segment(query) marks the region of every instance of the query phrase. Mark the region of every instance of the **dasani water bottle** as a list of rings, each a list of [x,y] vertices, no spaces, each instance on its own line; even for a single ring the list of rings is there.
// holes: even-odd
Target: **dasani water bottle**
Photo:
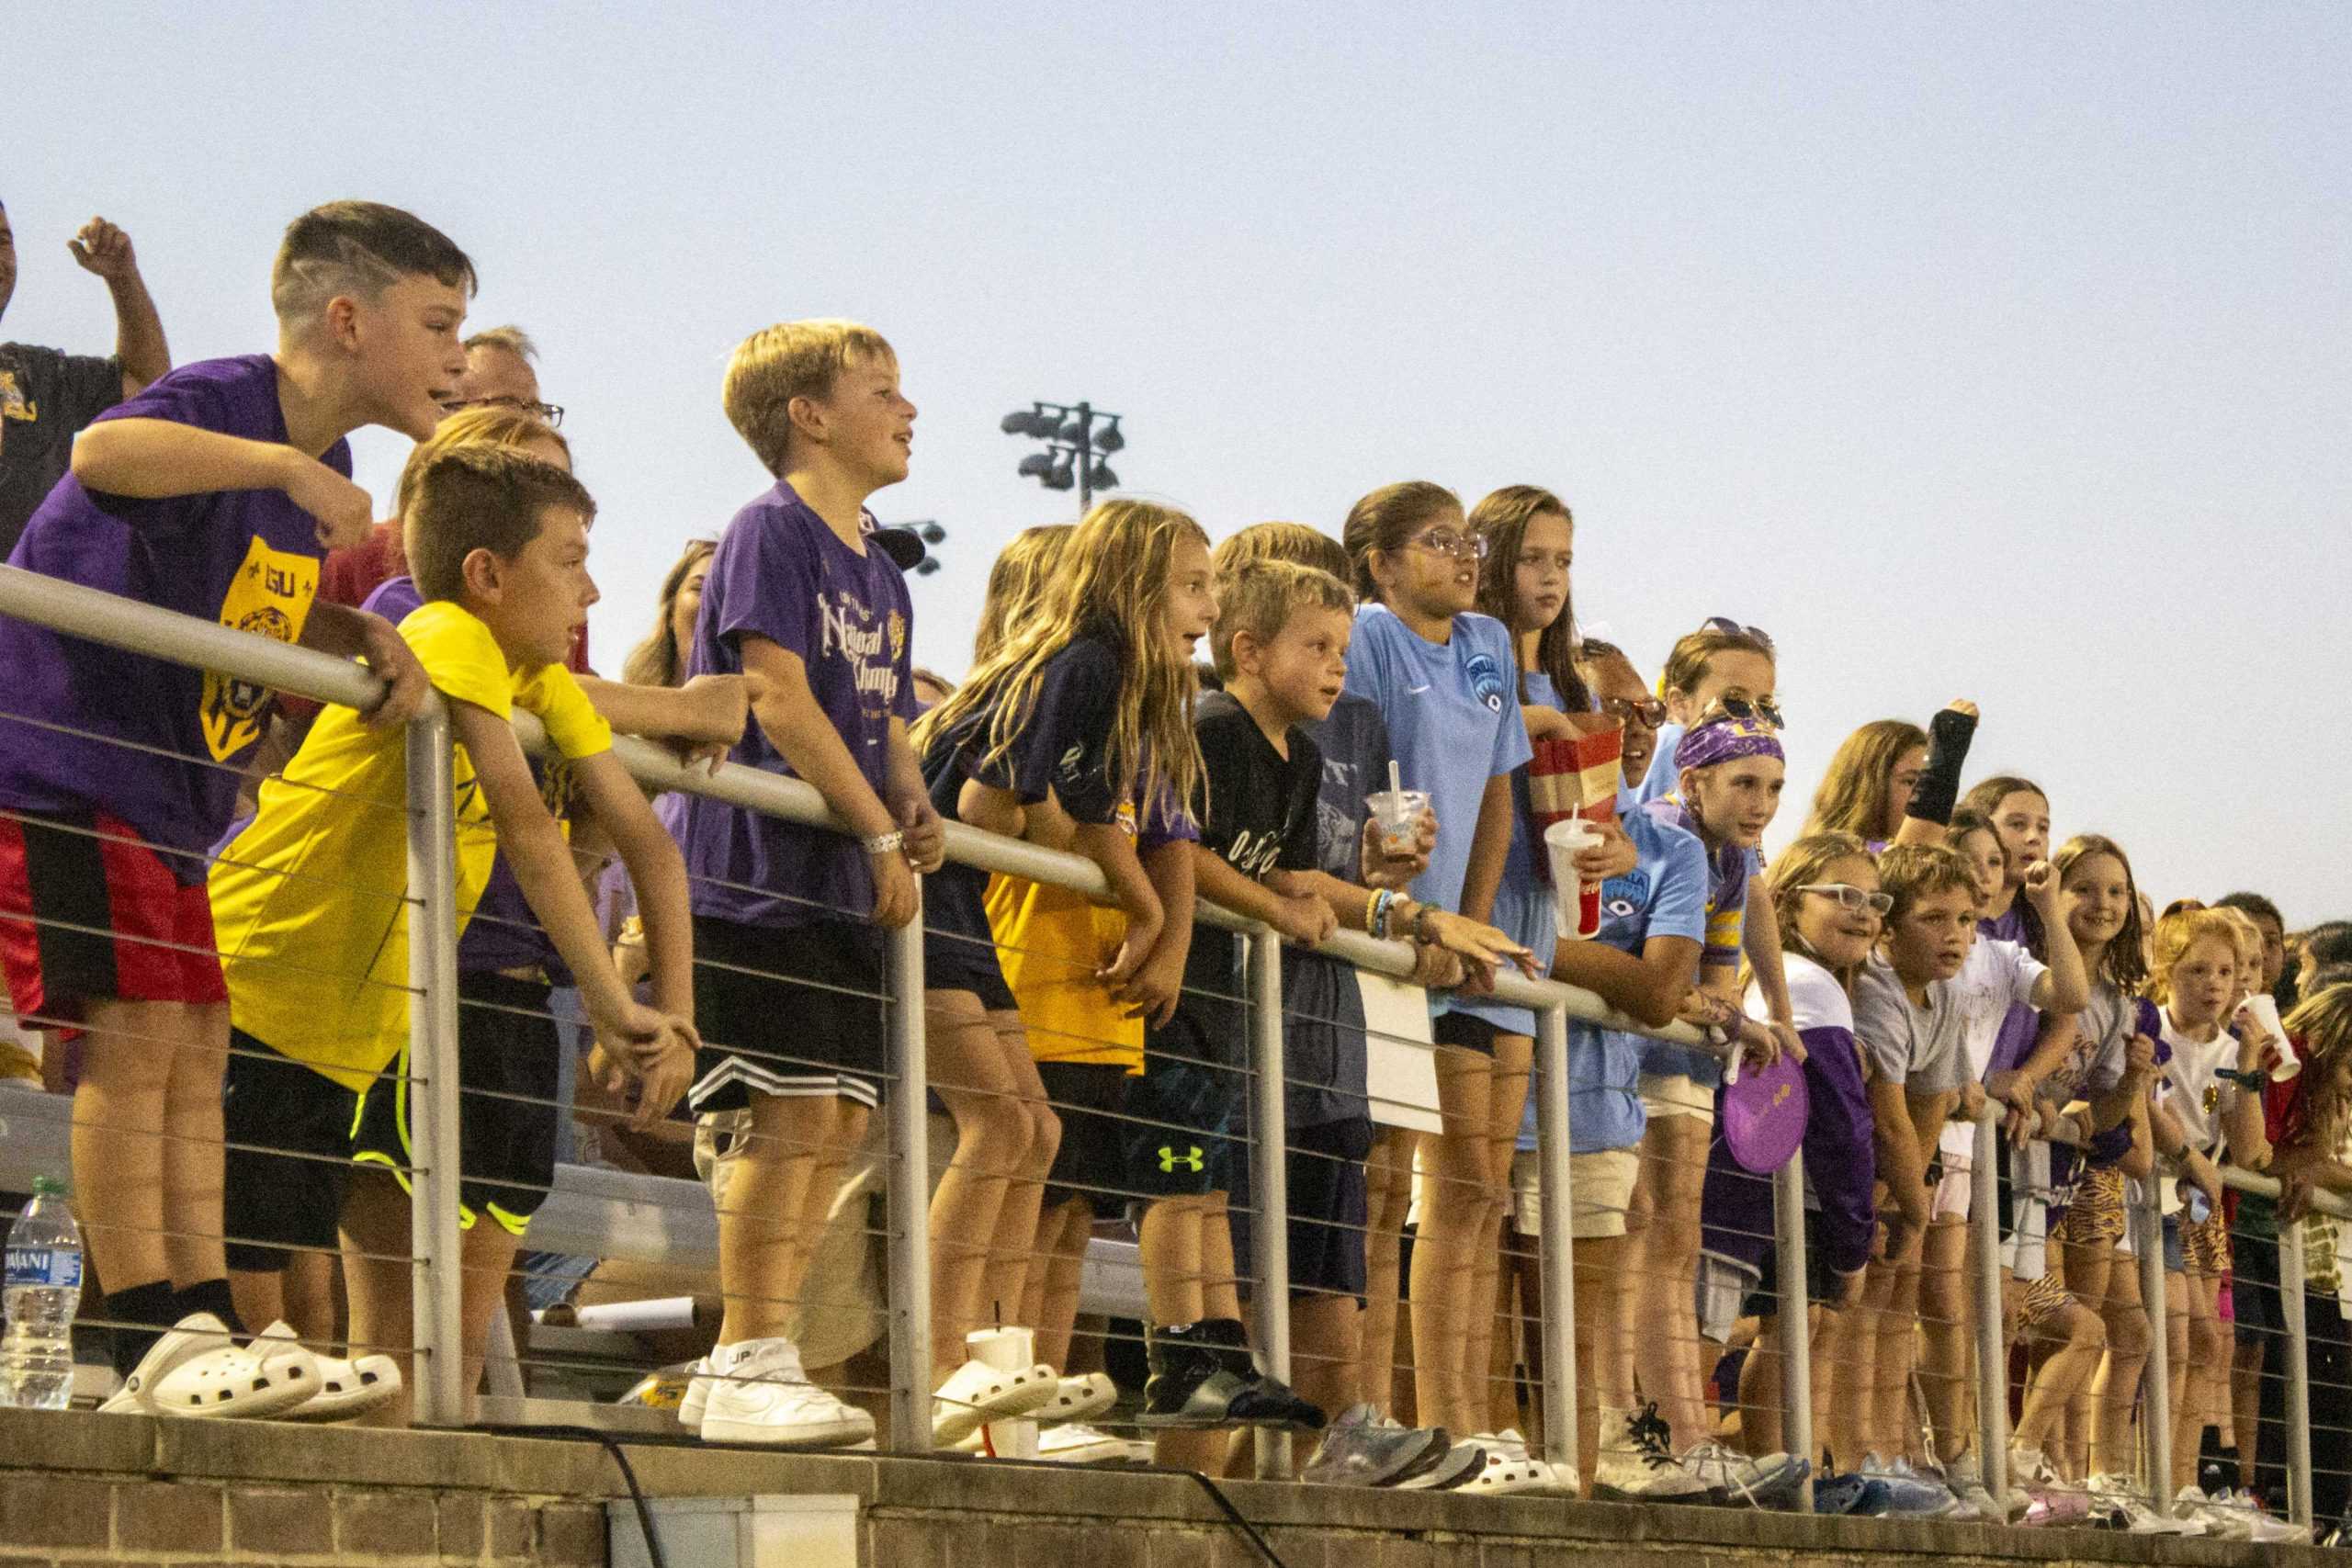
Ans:
[[[5,1337],[0,1337],[0,1405],[62,1410],[69,1404],[74,1370],[71,1327],[78,1306],[83,1275],[83,1245],[61,1183],[46,1176],[34,1179],[34,1197],[9,1231],[5,1254]]]

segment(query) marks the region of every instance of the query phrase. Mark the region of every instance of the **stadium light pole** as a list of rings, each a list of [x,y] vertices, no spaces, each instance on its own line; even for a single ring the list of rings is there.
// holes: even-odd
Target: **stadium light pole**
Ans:
[[[1090,508],[1094,492],[1117,489],[1121,481],[1105,459],[1125,446],[1119,414],[1100,411],[1088,402],[1066,403],[1036,401],[1028,409],[1007,413],[1000,423],[1002,432],[1046,443],[1045,450],[1023,457],[1016,470],[1019,476],[1036,479],[1044,488],[1053,491],[1079,490],[1081,513]]]

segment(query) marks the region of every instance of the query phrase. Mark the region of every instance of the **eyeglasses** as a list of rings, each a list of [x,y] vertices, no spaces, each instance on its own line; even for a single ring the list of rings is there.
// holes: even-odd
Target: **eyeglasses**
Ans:
[[[1408,547],[1419,547],[1459,559],[1484,560],[1489,553],[1489,540],[1483,535],[1455,533],[1452,528],[1439,527],[1408,541]]]
[[[1637,723],[1648,729],[1657,730],[1664,725],[1668,716],[1667,705],[1654,697],[1638,700],[1621,697],[1600,699],[1600,710],[1628,725]]]
[[[1870,892],[1847,884],[1800,885],[1798,890],[1835,897],[1843,908],[1857,910],[1866,908],[1882,918],[1890,911],[1894,901],[1892,896],[1880,892]]]
[[[565,412],[563,406],[534,401],[528,401],[506,396],[490,398],[453,400],[444,404],[446,412],[456,412],[473,408],[494,407],[504,408],[530,414],[545,423],[552,429],[560,427]]]
[[[1719,697],[1709,705],[1702,724],[1717,717],[1762,723],[1776,730],[1785,728],[1782,712],[1772,698],[1751,699],[1734,696]]]
[[[1727,616],[1715,615],[1706,618],[1700,629],[1751,638],[1761,646],[1768,654],[1777,658],[1773,639],[1760,628],[1739,623]]]

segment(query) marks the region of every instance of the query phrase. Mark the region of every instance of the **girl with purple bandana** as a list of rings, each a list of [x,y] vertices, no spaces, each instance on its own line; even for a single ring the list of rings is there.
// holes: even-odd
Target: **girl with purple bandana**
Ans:
[[[1637,1348],[1637,1380],[1672,1431],[1686,1435],[1703,1430],[1705,1379],[1690,1292],[1701,1246],[1701,1213],[1720,1061],[1704,1051],[1651,1043],[1643,1053],[1642,1090],[1648,1114],[1633,1211],[1645,1216],[1633,1266],[1637,1283],[1632,1320],[1668,1325],[1667,1332],[1644,1337]],[[1760,720],[1724,716],[1685,732],[1674,753],[1681,791],[1644,807],[1656,822],[1696,835],[1707,853],[1709,889],[1699,985],[1682,1016],[1720,1027],[1737,1026],[1744,920],[1749,916],[1748,886],[1758,847],[1779,806],[1785,779],[1784,753],[1770,728]],[[1786,1012],[1786,987],[1777,961],[1758,983],[1767,994],[1782,999],[1767,1007],[1774,1019]],[[1764,1033],[1750,1044],[1763,1061],[1777,1055],[1784,1042]]]

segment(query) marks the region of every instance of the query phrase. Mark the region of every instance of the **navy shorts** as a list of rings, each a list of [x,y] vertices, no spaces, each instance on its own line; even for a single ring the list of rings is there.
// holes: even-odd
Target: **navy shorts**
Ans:
[[[924,880],[924,984],[926,989],[965,991],[977,995],[985,1010],[1012,1012],[1018,1005],[1005,980],[983,904],[985,883],[967,868],[945,866]]]
[[[695,1018],[704,1043],[688,1100],[695,1113],[745,1108],[754,1092],[781,1097],[837,1096],[870,1107],[878,1103],[885,1073],[884,946],[880,930],[857,920],[820,920],[785,929],[754,925],[697,914],[694,919]]]
[[[273,1272],[284,1267],[296,1251],[337,1252],[339,1220],[350,1180],[353,1134],[361,1095],[244,1032],[232,1028],[223,1100],[225,1150],[223,1207],[229,1268],[243,1272]]]
[[[1291,1127],[1286,1137],[1287,1235],[1291,1294],[1353,1296],[1363,1304],[1365,1291],[1368,1201],[1364,1165],[1373,1143],[1373,1127],[1367,1118]],[[1247,1143],[1235,1144],[1236,1193],[1230,1213],[1233,1249],[1241,1273],[1249,1274],[1254,1204]],[[1243,1279],[1241,1294],[1249,1296],[1249,1280]]]

